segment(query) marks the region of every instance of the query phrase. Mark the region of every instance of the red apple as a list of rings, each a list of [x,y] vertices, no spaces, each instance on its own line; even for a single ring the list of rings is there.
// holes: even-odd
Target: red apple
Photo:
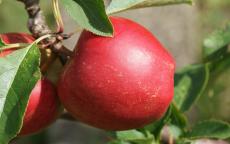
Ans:
[[[163,116],[169,105],[173,97],[175,63],[173,58],[154,36],[150,32],[140,25],[130,20],[116,17],[111,17],[111,21],[114,27],[114,34],[113,38],[97,36],[87,31],[83,31],[76,46],[74,55],[65,69],[60,79],[58,86],[58,94],[65,108],[77,119],[90,125],[107,130],[123,130],[143,127],[143,126],[159,119]]]
[[[19,134],[19,136],[29,135],[40,131],[48,126],[54,122],[58,117],[61,111],[61,106],[57,96],[55,86],[47,79],[43,79],[38,81],[36,85],[32,91],[30,95],[29,102],[26,109],[25,115],[23,121],[23,125],[21,130]]]
[[[8,44],[17,43],[31,43],[35,40],[34,39],[31,35],[24,33],[8,33],[4,34],[0,34],[0,38],[2,39],[4,43]],[[5,51],[0,51],[0,57],[2,57],[13,52],[14,51],[16,50],[14,49],[10,48],[12,49],[3,50]]]
[[[18,135],[23,136],[32,134],[36,133],[40,131],[48,126],[57,119],[58,116],[61,111],[61,105],[57,96],[55,87],[50,81],[46,79],[41,79],[43,80],[39,80],[34,88],[31,93],[30,96],[26,110],[23,121],[22,129]],[[35,40],[34,39],[31,35],[22,33],[9,33],[5,34],[0,34],[0,38],[6,43],[8,44],[15,43],[31,43]],[[9,49],[0,52],[0,57],[3,57],[7,55],[16,50],[17,49]]]

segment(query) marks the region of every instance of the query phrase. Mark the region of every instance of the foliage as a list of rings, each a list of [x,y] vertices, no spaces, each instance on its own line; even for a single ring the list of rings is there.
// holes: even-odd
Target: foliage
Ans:
[[[112,36],[113,32],[113,29],[111,24],[105,12],[104,4],[102,0],[83,0],[85,1],[79,0],[61,0],[62,4],[66,9],[70,16],[78,23],[84,28],[87,30],[89,30],[99,35],[106,36]]]
[[[181,4],[185,3],[192,4],[192,0],[159,0],[127,0],[125,1],[121,0],[112,0],[112,1],[108,7],[107,9],[107,13],[110,14],[111,14],[127,10],[131,9],[142,8],[146,7],[159,6],[175,4]]]
[[[186,116],[184,112],[188,111],[191,107],[201,95],[207,86],[211,74],[223,71],[228,64],[229,66],[229,53],[227,49],[230,42],[230,24],[227,24],[226,28],[214,32],[204,40],[203,49],[203,62],[196,64],[190,65],[176,72],[175,77],[175,94],[173,102],[162,119],[143,128],[124,131],[116,131],[113,140],[108,143],[111,144],[154,144],[160,143],[160,137],[162,130],[166,125],[169,129],[169,132],[178,143],[189,143],[200,138],[206,138],[225,139],[230,138],[230,126],[228,123],[216,120],[208,120],[195,124],[191,129],[188,124]],[[0,144],[5,144],[17,136],[17,134],[20,130],[24,114],[28,101],[30,92],[39,78],[41,77],[39,66],[40,58],[40,53],[38,49],[37,42],[36,42],[11,54],[3,58],[0,58]],[[101,36],[107,36],[111,37],[113,34],[113,28],[107,15],[127,10],[153,6],[160,6],[172,4],[188,3],[191,4],[191,0],[122,0],[112,0],[107,9],[107,14],[102,0],[60,0],[65,9],[73,19],[83,28]],[[0,50],[5,46],[4,41],[0,40]]]
[[[35,42],[29,46],[23,49],[18,50],[7,56],[0,59],[0,104],[0,143],[3,144],[8,142],[17,135],[21,127],[22,121],[29,97],[31,91],[40,77],[39,63],[40,61],[40,53]]]
[[[204,40],[203,47],[203,49],[204,59],[209,60],[211,60],[219,57],[219,55],[223,55],[224,52],[225,54],[227,50],[227,46],[230,42],[230,23],[228,23],[225,29],[221,29],[214,32],[208,37]]]
[[[205,138],[211,138],[222,139],[226,139],[230,137],[230,125],[227,123],[221,121],[213,120],[206,120],[208,121],[204,121],[200,122],[194,126],[191,130],[186,133],[185,133],[183,137],[190,139]]]
[[[209,72],[208,65],[206,64],[200,64],[198,65],[193,65],[186,67],[175,74],[175,93],[174,100],[178,108],[183,112],[188,110],[194,102],[200,95],[203,91],[207,84],[209,77]]]

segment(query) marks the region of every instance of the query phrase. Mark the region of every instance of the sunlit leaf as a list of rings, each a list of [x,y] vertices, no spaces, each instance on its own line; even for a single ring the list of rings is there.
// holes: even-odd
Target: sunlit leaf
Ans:
[[[40,59],[40,53],[38,48],[36,44],[33,44],[27,47],[16,51],[9,55],[5,57],[0,58],[0,144],[7,144],[10,140],[16,136],[19,131],[20,131],[24,114],[27,104],[30,93],[37,81],[40,77],[39,63]]]
[[[116,132],[117,138],[118,139],[122,141],[127,142],[142,144],[152,144],[152,143],[154,139],[153,135],[150,134],[146,136],[145,134],[137,130],[129,130],[125,131],[120,131]]]
[[[208,121],[204,121],[197,124],[190,130],[192,131],[190,131],[184,135],[185,138],[192,139],[206,138],[210,138],[225,139],[230,138],[230,125],[227,123],[222,121],[212,120],[206,120]]]
[[[159,120],[149,125],[145,126],[145,129],[149,131],[153,134],[154,134],[155,138],[158,139],[160,138],[160,135],[161,131],[165,125],[169,122],[172,110],[172,107],[170,106],[164,116]]]
[[[131,143],[119,140],[114,140],[107,143],[108,144],[131,144]]]
[[[192,0],[112,0],[110,4],[107,9],[107,14],[111,14],[127,10],[132,9],[148,7],[157,6],[167,5],[176,4],[181,4],[186,3],[191,4],[192,2]]]
[[[106,14],[104,5],[103,0],[61,0],[61,2],[65,9],[75,22],[76,22],[82,27],[98,35],[105,36],[112,36],[113,34],[113,29],[112,25],[109,20]]]
[[[201,64],[199,65],[192,65],[185,68],[179,71],[175,74],[175,84],[174,101],[175,103],[177,108],[179,108],[179,110],[183,112],[188,110],[195,101],[197,100],[204,90],[206,88],[209,77],[209,72],[208,65],[206,64]]]
[[[176,107],[174,103],[172,103],[171,106],[171,114],[170,119],[171,119],[170,123],[179,127],[182,129],[184,129],[187,125],[187,119],[184,113],[183,113]]]
[[[225,53],[227,52],[227,47],[229,43],[230,45],[230,22],[224,29],[220,29],[216,31],[215,31],[209,36],[204,40],[203,45],[203,53],[204,59],[209,60],[211,60],[217,58],[221,56]]]
[[[5,46],[6,46],[6,45],[2,39],[0,37],[0,47]],[[1,1],[2,0],[0,0],[0,1]]]

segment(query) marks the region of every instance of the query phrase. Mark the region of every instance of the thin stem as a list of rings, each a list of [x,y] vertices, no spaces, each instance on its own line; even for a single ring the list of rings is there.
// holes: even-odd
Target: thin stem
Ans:
[[[23,43],[15,43],[13,44],[8,44],[5,46],[0,47],[0,50],[12,49],[19,48],[24,48],[30,45],[31,44]],[[47,38],[52,36],[53,35],[48,34],[46,35],[45,35],[36,40],[35,43],[38,43],[43,40]]]
[[[47,57],[46,61],[44,61],[46,62],[42,64],[40,70],[41,68],[41,71],[44,75],[48,70],[49,68],[54,62],[57,58],[57,55],[53,53],[52,52],[50,49],[46,49],[45,52],[45,53]]]
[[[43,40],[49,38],[53,36],[51,34],[47,34],[45,35],[44,35],[38,38],[35,42],[36,43],[38,43]]]
[[[53,10],[55,18],[57,25],[57,33],[62,33],[64,30],[64,26],[60,11],[59,4],[58,0],[52,0]]]
[[[172,135],[170,133],[169,140],[169,144],[174,144],[174,139]]]
[[[0,47],[0,50],[12,49],[19,48],[23,48],[29,45],[30,44],[22,43],[16,43],[14,44],[8,44],[5,46]]]

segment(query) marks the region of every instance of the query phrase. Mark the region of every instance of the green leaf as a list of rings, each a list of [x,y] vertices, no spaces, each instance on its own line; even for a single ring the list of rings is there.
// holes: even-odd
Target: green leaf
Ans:
[[[205,60],[212,60],[213,58],[217,58],[221,56],[222,55],[227,52],[227,47],[229,43],[230,45],[230,23],[228,23],[226,27],[224,29],[220,29],[216,31],[213,32],[209,37],[204,40],[203,45],[203,56]]]
[[[183,114],[185,113],[180,112],[178,108],[176,107],[174,103],[172,103],[171,106],[171,117],[170,115],[171,120],[170,123],[183,129],[187,126],[187,119],[185,115]]]
[[[161,131],[165,125],[169,122],[172,110],[170,109],[172,109],[171,104],[170,106],[164,116],[164,117],[159,120],[158,121],[144,127],[146,128],[143,129],[150,131],[153,135],[154,133],[155,138],[158,140],[159,140]]]
[[[142,133],[136,130],[128,130],[126,131],[118,131],[116,134],[118,139],[128,141],[130,141],[138,139],[145,139],[145,135]]]
[[[108,7],[107,10],[107,14],[111,14],[127,10],[132,9],[142,8],[147,7],[158,6],[174,4],[180,4],[185,3],[192,4],[192,0],[112,0],[112,1]]]
[[[226,53],[225,55],[220,58],[216,60],[211,61],[209,65],[210,73],[213,75],[221,75],[221,73],[226,72],[226,68],[227,70],[230,66],[230,53]]]
[[[230,126],[229,124],[222,121],[212,120],[208,120],[199,123],[194,126],[191,131],[187,132],[184,136],[184,138],[191,139],[209,138],[224,139],[230,138]]]
[[[155,137],[156,140],[159,140],[161,132],[164,126],[169,125],[167,124],[171,125],[174,125],[178,127],[179,128],[184,128],[186,126],[187,122],[186,118],[182,112],[179,112],[178,108],[177,110],[176,108],[173,103],[172,103],[169,108],[167,112],[164,116],[163,118],[158,121],[151,124],[145,127],[144,129],[151,132]]]
[[[6,45],[0,36],[0,47],[2,47],[2,46],[6,46]],[[1,0],[0,0],[1,1]],[[1,2],[0,3],[1,3]]]
[[[7,56],[0,59],[0,144],[7,144],[11,139],[15,137],[20,130],[24,114],[27,104],[29,96],[38,79],[40,79],[40,71],[39,69],[40,53],[35,43],[25,48],[18,50]]]
[[[106,144],[131,144],[128,142],[118,140],[114,140],[112,141],[111,141],[108,143]]]
[[[68,13],[73,19],[75,21],[82,27],[98,35],[105,36],[112,36],[113,34],[113,29],[112,25],[109,20],[106,14],[104,5],[103,0],[61,0],[61,2],[64,7]]]
[[[174,101],[175,103],[177,108],[179,108],[179,110],[183,112],[188,110],[195,101],[197,99],[198,99],[204,90],[206,88],[209,77],[209,73],[208,64],[201,64],[199,65],[192,65],[185,68],[179,71],[175,74],[175,83]]]
[[[120,131],[116,132],[117,138],[122,141],[131,142],[137,144],[152,144],[152,143],[154,139],[153,135],[149,134],[147,136],[143,133],[137,130],[128,130],[126,131]]]
[[[176,140],[176,144],[198,144],[193,142],[195,141],[185,141],[181,139],[177,139],[179,140]]]

